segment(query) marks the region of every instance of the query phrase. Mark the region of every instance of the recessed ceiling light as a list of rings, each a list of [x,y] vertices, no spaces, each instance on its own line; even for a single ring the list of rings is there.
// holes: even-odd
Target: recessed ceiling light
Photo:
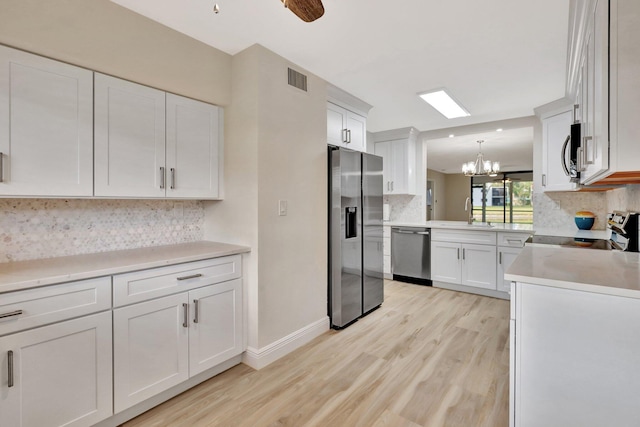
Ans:
[[[504,131],[503,130],[502,128],[499,128],[495,131],[500,132]]]
[[[470,113],[450,96],[445,89],[438,89],[418,94],[421,98],[437,110],[448,119],[470,116]]]
[[[453,138],[455,135],[454,134],[450,134],[449,137],[449,138]]]

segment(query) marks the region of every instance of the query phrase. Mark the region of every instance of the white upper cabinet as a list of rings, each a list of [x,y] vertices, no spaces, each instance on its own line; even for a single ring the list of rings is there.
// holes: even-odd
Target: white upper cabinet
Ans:
[[[53,197],[76,196],[91,196],[93,192],[93,162],[92,107],[93,84],[91,71],[6,47],[0,45],[0,196],[49,196]]]
[[[95,195],[106,197],[130,197],[220,199],[221,194],[222,170],[222,111],[219,107],[172,94],[120,79],[95,73]]]
[[[165,92],[120,79],[96,73],[95,78],[95,196],[147,197],[164,197],[166,176],[165,161]]]
[[[374,135],[375,144],[374,149],[375,154],[383,157],[383,192],[385,195],[390,194],[403,194],[416,195],[417,176],[416,163],[416,146],[417,130],[411,128],[402,130],[389,132],[384,132]],[[403,136],[397,139],[386,140],[389,136]]]
[[[640,2],[615,0],[587,0],[583,2],[577,2],[572,10],[571,38],[575,42],[570,46],[569,71],[569,90],[578,105],[582,125],[581,158],[581,184],[617,184],[640,183],[640,146],[637,142],[640,138],[640,123],[637,119],[637,111],[640,106],[640,84],[637,77],[640,73],[640,29],[637,23],[640,13]]]
[[[222,126],[223,114],[219,107],[172,94],[166,94],[166,165],[168,176],[167,197],[216,199],[221,197],[219,186],[222,178],[221,155]]]
[[[329,102],[327,105],[327,141],[329,145],[333,145],[358,151],[366,151],[366,117]]]

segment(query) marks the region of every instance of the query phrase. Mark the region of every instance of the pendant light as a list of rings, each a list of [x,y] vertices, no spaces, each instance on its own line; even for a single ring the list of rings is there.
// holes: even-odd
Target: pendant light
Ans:
[[[462,171],[465,176],[497,176],[500,167],[499,162],[492,162],[484,159],[481,149],[481,145],[485,140],[478,140],[477,142],[479,145],[479,151],[476,159],[477,160],[463,163],[462,167]]]

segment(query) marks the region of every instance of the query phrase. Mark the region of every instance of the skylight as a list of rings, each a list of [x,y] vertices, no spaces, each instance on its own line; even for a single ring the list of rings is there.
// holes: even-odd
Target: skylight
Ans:
[[[470,113],[450,96],[445,89],[439,89],[431,91],[418,94],[422,99],[428,103],[448,119],[470,116]]]

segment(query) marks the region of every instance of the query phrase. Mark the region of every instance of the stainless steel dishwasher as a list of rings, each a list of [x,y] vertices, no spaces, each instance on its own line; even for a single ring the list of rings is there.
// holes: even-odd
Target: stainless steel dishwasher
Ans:
[[[393,279],[401,281],[432,286],[431,277],[430,236],[430,228],[412,227],[392,227],[391,231],[391,245],[392,269]]]

